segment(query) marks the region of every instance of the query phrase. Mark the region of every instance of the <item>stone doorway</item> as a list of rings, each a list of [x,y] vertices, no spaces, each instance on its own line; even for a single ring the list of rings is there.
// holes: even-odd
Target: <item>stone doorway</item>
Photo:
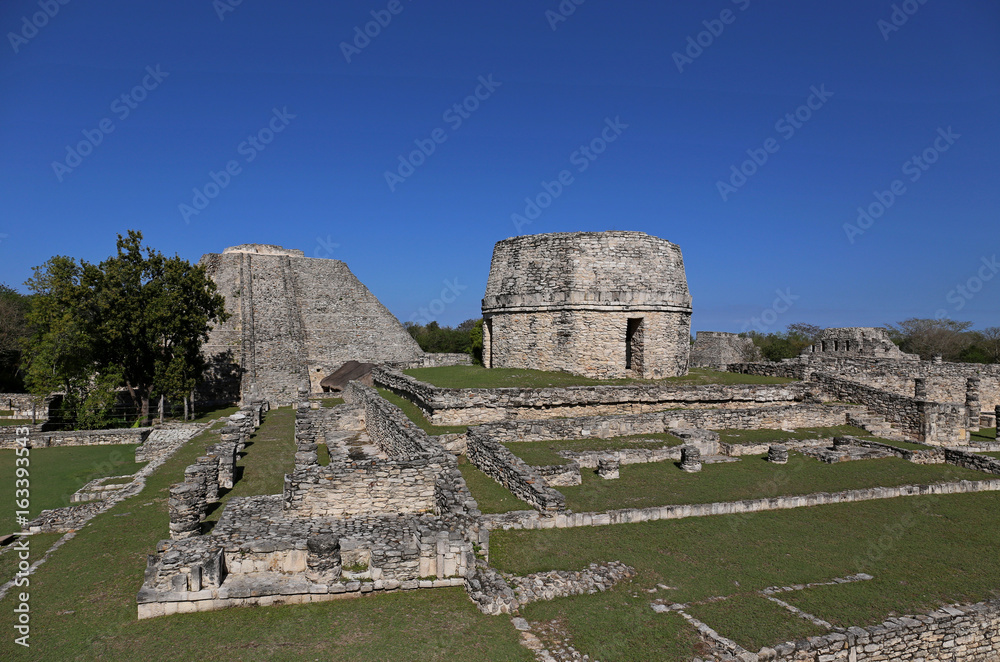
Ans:
[[[631,370],[634,375],[638,377],[642,377],[644,368],[643,363],[643,341],[644,331],[643,324],[644,318],[628,318],[627,322],[626,341],[626,370]]]

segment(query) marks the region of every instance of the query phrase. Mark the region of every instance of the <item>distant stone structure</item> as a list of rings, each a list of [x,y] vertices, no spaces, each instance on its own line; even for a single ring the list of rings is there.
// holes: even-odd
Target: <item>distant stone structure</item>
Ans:
[[[225,298],[230,319],[212,330],[203,350],[207,356],[217,356],[229,351],[241,371],[239,393],[244,401],[262,399],[274,406],[293,404],[299,386],[308,383],[313,392],[321,392],[320,382],[349,360],[374,363],[415,361],[423,357],[423,352],[398,321],[340,260],[307,258],[301,250],[292,250],[272,245],[246,244],[229,248],[220,254],[205,254],[200,261]]]
[[[698,331],[695,342],[691,349],[690,362],[691,367],[717,367],[735,363],[740,363],[756,361],[762,358],[759,350],[750,338],[742,337],[734,333]]]
[[[540,234],[510,238],[496,243],[482,308],[484,319],[484,364],[489,368],[526,368],[563,371],[601,379],[630,377],[661,378],[687,374],[690,348],[691,303],[680,246],[641,232],[614,231]]]
[[[902,360],[919,360],[918,356],[902,352],[892,341],[885,329],[869,327],[849,327],[847,328],[833,328],[825,329],[815,343],[804,350],[802,356],[835,357],[895,358]]]

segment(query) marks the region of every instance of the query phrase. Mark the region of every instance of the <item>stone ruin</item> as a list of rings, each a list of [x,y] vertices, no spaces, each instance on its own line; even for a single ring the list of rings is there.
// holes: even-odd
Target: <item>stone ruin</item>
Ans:
[[[331,408],[311,408],[307,389],[301,388],[295,426],[295,469],[285,476],[283,494],[230,499],[217,523],[206,536],[201,529],[209,504],[217,500],[219,487],[232,486],[234,457],[266,407],[255,405],[250,415],[223,429],[220,442],[185,471],[185,481],[170,488],[170,540],[161,541],[149,559],[144,585],[137,598],[139,618],[252,604],[301,603],[335,599],[344,594],[464,585],[473,568],[476,545],[488,546],[488,532],[478,530],[478,511],[452,456],[370,388],[352,381],[344,394],[349,404]],[[328,447],[329,463],[319,464],[318,444]]]
[[[298,386],[307,381],[315,394],[321,392],[320,382],[349,360],[380,363],[415,361],[424,353],[399,322],[357,278],[342,260],[307,258],[303,251],[262,244],[246,244],[225,249],[222,254],[205,254],[200,261],[225,299],[229,320],[214,327],[203,349],[207,356],[224,356],[229,351],[239,371],[227,392],[207,395],[208,399],[265,399],[273,406],[294,405]]]
[[[662,378],[687,374],[690,348],[691,303],[680,246],[641,232],[612,231],[543,234],[510,238],[496,243],[482,308],[484,320],[484,363],[487,368],[526,368],[563,371],[598,378]]]
[[[690,359],[690,367],[707,367],[722,368],[729,364],[756,361],[762,358],[759,350],[750,338],[744,337],[734,333],[698,331],[691,350]]]
[[[830,328],[823,330],[819,338],[802,352],[804,356],[857,357],[880,358],[904,360],[920,360],[917,355],[904,353],[893,343],[885,329],[869,327],[848,327],[846,328]]]

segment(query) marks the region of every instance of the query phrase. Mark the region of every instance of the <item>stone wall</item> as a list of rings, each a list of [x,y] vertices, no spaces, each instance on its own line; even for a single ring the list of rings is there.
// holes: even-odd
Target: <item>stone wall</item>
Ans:
[[[512,238],[496,243],[482,308],[484,317],[484,364],[489,368],[529,368],[564,371],[602,378],[633,376],[657,378],[686,374],[688,364],[691,304],[680,247],[642,232],[614,232],[592,233],[555,233]]]
[[[399,370],[415,368],[440,367],[459,365],[472,365],[472,358],[469,354],[463,353],[425,353],[416,359],[410,361],[400,362],[389,362],[391,366]]]
[[[809,392],[807,385],[795,383],[771,385],[725,385],[721,384],[691,385],[668,383],[550,388],[447,389],[435,387],[392,369],[377,367],[372,372],[375,383],[409,399],[422,409],[430,422],[436,425],[471,425],[518,418],[534,419],[579,416],[630,414],[681,407],[744,407],[766,403],[785,405],[803,400]]]
[[[851,627],[844,633],[835,633],[809,638],[808,642],[790,642],[761,650],[753,659],[774,662],[813,662],[838,661],[862,662],[944,660],[951,662],[992,662],[998,659],[997,652],[1000,648],[1000,599],[969,605],[950,605],[925,615],[893,617],[880,624],[864,628]]]
[[[911,438],[930,444],[965,443],[967,439],[966,421],[967,417],[964,406],[918,400],[823,373],[816,373],[812,376],[832,398],[862,405],[869,411],[885,418],[892,426]]]
[[[364,411],[364,420],[367,431],[379,449],[391,457],[410,458],[427,457],[439,454],[443,449],[429,440],[426,434],[407,418],[399,408],[383,399],[374,389],[352,380],[344,391],[345,402],[360,405]]]
[[[254,245],[230,248],[221,254],[206,254],[201,262],[225,299],[231,319],[213,329],[204,348],[206,355],[215,356],[231,350],[242,371],[241,393],[246,401],[263,397],[274,406],[296,403],[297,387],[308,382],[314,392],[321,392],[319,382],[349,360],[368,362],[409,361],[420,358],[423,352],[398,321],[352,273],[344,263],[337,260],[306,258],[301,251]]]
[[[589,526],[602,526],[641,522],[751,513],[835,504],[887,499],[911,496],[954,494],[1000,491],[1000,479],[986,479],[978,481],[964,481],[926,485],[907,485],[895,487],[878,487],[829,493],[823,492],[797,496],[788,496],[736,501],[685,505],[672,505],[644,508],[616,509],[603,512],[562,512],[516,511],[508,513],[482,515],[483,525],[490,530],[503,530],[569,528]]]
[[[846,356],[871,357],[898,360],[919,360],[917,355],[903,353],[891,340],[887,331],[883,328],[861,327],[851,327],[847,328],[831,328],[823,330],[816,342],[804,350],[803,355]]]
[[[0,416],[0,418],[23,419],[30,421],[34,416],[36,421],[45,421],[48,417],[49,405],[53,397],[39,398],[31,394],[21,393],[0,393],[0,411],[9,411],[13,413]]]
[[[507,312],[491,315],[489,328],[491,340],[488,368],[524,368],[575,373],[601,379],[640,377],[655,379],[687,374],[687,357],[690,347],[690,312],[628,311],[614,312],[578,310],[574,311]],[[629,320],[641,318],[642,352],[636,350],[626,357]],[[625,369],[630,360],[637,363],[641,360],[642,369]]]
[[[30,432],[28,446],[34,448],[129,444],[142,444],[154,428],[129,428],[123,429],[68,431],[41,431],[35,428]],[[17,447],[15,442],[17,426],[2,426],[0,430],[0,449],[9,449]]]
[[[968,469],[988,473],[995,475],[1000,475],[1000,460],[992,457],[952,448],[944,448],[944,457],[946,462]]]
[[[481,428],[471,428],[468,433],[467,458],[486,474],[511,491],[514,495],[541,510],[546,511],[557,511],[565,509],[565,496],[548,486],[543,476],[534,468],[528,465],[504,446],[492,438],[489,433]]]
[[[722,429],[770,429],[816,427],[829,427],[846,424],[847,412],[858,410],[858,407],[804,404],[795,406],[742,409],[708,409],[678,410],[630,415],[583,417],[541,420],[512,420],[481,425],[475,428],[499,443],[542,441],[569,439],[602,439],[635,435],[663,433],[675,428]]]
[[[718,367],[736,363],[759,360],[760,352],[750,338],[741,337],[734,333],[698,331],[691,350],[690,359],[690,367]]]
[[[421,460],[408,460],[403,463],[386,460],[324,467],[318,466],[286,475],[283,495],[285,511],[290,515],[302,517],[329,517],[342,518],[386,514],[404,514],[433,513],[437,510],[436,493],[436,475],[442,471],[442,464]]]
[[[926,387],[926,399],[934,402],[965,403],[967,378],[980,377],[980,399],[983,412],[990,412],[1000,404],[1000,364],[957,363],[853,357],[821,356],[816,355],[785,360],[777,363],[742,363],[729,365],[727,369],[733,372],[807,379],[815,372],[823,372],[905,396],[914,397],[916,379],[923,379]]]

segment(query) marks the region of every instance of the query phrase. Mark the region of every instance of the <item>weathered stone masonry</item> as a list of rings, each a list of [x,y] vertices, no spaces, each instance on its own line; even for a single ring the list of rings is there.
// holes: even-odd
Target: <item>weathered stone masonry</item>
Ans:
[[[228,248],[221,254],[204,254],[201,262],[225,299],[231,318],[213,329],[203,351],[210,356],[231,351],[243,371],[240,392],[244,400],[265,399],[273,406],[293,404],[297,401],[297,388],[304,383],[309,383],[313,392],[321,392],[319,382],[349,360],[365,362],[407,362],[419,359],[424,354],[398,321],[352,273],[342,261],[306,258],[302,251],[255,244]]]
[[[295,470],[286,476],[283,494],[231,499],[209,535],[192,535],[187,531],[178,531],[182,539],[161,542],[150,559],[145,584],[138,597],[140,618],[252,604],[262,605],[321,601],[376,591],[464,585],[475,558],[475,546],[488,551],[488,530],[479,526],[479,511],[459,472],[456,459],[410,422],[399,409],[382,400],[374,390],[352,381],[344,394],[347,404],[332,408],[311,408],[304,388],[297,408]],[[202,469],[208,458],[200,458],[185,475],[191,503],[172,503],[171,530],[186,521],[197,526],[214,475]],[[329,448],[330,464],[319,465],[317,449],[321,442]]]
[[[804,400],[810,391],[807,385],[796,383],[772,385],[690,385],[670,383],[552,388],[444,389],[436,387],[391,369],[376,367],[372,373],[375,383],[409,399],[422,409],[430,422],[437,425],[470,425],[517,418],[551,418],[571,416],[630,414],[680,407],[718,408],[792,404]]]
[[[691,303],[680,247],[644,233],[615,231],[598,233],[557,233],[516,237],[496,243],[482,308],[484,319],[484,362],[487,368],[527,368],[563,371],[600,378],[638,377],[655,378],[684,375],[688,368]]]

